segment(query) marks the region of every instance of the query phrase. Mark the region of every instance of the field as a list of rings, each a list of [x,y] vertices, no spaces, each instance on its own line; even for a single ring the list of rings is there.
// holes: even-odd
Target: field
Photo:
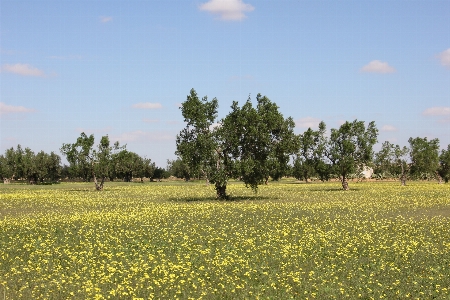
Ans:
[[[51,186],[0,185],[0,299],[322,299],[360,298],[365,299],[450,299],[450,184],[409,182],[404,188],[397,183],[350,183],[351,191],[340,191],[340,183],[310,184],[284,181],[263,186],[256,195],[239,183],[227,187],[233,201],[216,201],[213,187],[200,183],[107,183],[104,192],[95,192],[93,184],[67,183]]]

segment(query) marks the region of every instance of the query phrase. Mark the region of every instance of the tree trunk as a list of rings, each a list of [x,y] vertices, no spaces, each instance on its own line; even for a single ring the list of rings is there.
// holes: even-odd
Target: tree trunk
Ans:
[[[401,167],[402,169],[402,174],[400,178],[401,182],[401,186],[406,186],[406,176],[404,172],[404,168],[402,163]]]
[[[93,174],[94,184],[95,182],[95,187],[97,191],[102,191],[103,189],[103,188],[105,177],[103,177],[101,182],[102,183],[98,184],[97,179],[95,175],[96,174]]]
[[[436,171],[436,175],[438,179],[438,183],[441,184],[442,184],[442,178],[438,172],[439,171]]]
[[[342,184],[343,190],[347,191],[348,189],[349,191],[348,183],[346,177],[347,176],[342,176]]]
[[[217,197],[218,199],[223,200],[227,200],[228,198],[228,196],[226,194],[226,185],[220,185],[216,184],[215,189],[216,189]]]

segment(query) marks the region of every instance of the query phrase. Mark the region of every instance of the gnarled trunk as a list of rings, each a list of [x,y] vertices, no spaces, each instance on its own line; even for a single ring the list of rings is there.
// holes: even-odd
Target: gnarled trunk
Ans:
[[[349,191],[348,183],[346,177],[347,176],[342,176],[342,179],[341,179],[343,190],[347,191],[348,189]]]
[[[226,185],[220,185],[216,184],[215,187],[217,195],[217,198],[221,200],[227,200],[228,198],[228,196],[226,194]]]
[[[401,165],[402,173],[402,174],[400,178],[401,182],[401,186],[406,186],[406,176],[404,170],[403,164]]]
[[[93,174],[94,184],[95,182],[95,187],[97,191],[102,191],[103,189],[104,182],[106,177],[103,177],[100,183],[101,184],[98,184],[97,179],[95,175],[96,174]]]

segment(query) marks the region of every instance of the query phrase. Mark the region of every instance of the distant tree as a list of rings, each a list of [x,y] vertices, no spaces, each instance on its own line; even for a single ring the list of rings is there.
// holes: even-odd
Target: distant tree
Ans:
[[[440,166],[439,167],[439,175],[444,179],[445,183],[448,183],[450,178],[450,144],[449,146],[448,144],[447,149],[443,149],[439,157]]]
[[[153,172],[153,175],[151,179],[152,181],[156,179],[159,181],[161,181],[161,179],[167,178],[169,177],[169,173],[163,168],[159,167],[156,167]]]
[[[388,141],[384,141],[380,150],[380,151],[375,154],[374,161],[374,173],[379,175],[382,178],[388,177],[392,177],[393,176],[392,171],[392,167],[394,163],[393,158],[394,144],[393,144]]]
[[[112,146],[110,145],[109,136],[103,136],[95,150],[94,145],[94,135],[90,135],[89,137],[83,132],[74,144],[63,144],[61,151],[66,157],[73,168],[85,179],[92,178],[94,179],[95,187],[98,190],[103,190],[104,181],[109,176],[111,161],[111,157],[114,152],[122,149],[124,147],[119,147],[119,143],[117,142]],[[100,184],[97,180],[97,177],[101,179]]]
[[[140,178],[142,182],[146,172],[146,164],[151,163],[151,161],[148,161],[137,154],[133,152],[128,151],[125,149],[121,151],[112,155],[112,169],[110,173],[112,177],[116,177],[121,178],[126,182],[130,182],[134,178]]]
[[[423,179],[427,178],[428,179],[435,176],[440,177],[438,173],[439,163],[439,139],[433,139],[429,141],[425,138],[416,137],[418,138],[410,138],[408,141],[410,145],[411,173],[413,177]]]
[[[383,178],[388,177],[395,178],[399,178],[402,185],[406,185],[407,175],[409,172],[410,166],[407,160],[407,154],[409,153],[409,149],[406,147],[402,147],[393,144],[388,141],[382,143],[382,147],[379,152],[375,154],[374,164],[375,166],[375,173],[380,175]]]
[[[177,160],[167,160],[167,170],[171,175],[176,177],[186,179],[184,180],[189,181],[191,176],[190,175],[190,171],[188,165],[183,162],[180,158],[175,159]]]
[[[62,169],[61,164],[61,160],[60,156],[56,154],[52,151],[50,154],[46,154],[46,160],[45,162],[47,174],[46,176],[49,181],[54,182],[58,181],[61,177]]]
[[[363,166],[371,163],[373,156],[373,146],[377,141],[378,130],[377,129],[374,122],[370,122],[366,128],[363,121],[354,120],[353,122],[346,122],[337,129],[331,129],[331,133],[328,145],[326,151],[326,155],[333,167],[333,172],[339,176],[344,190],[349,190],[348,186],[347,177],[349,174],[359,172]]]
[[[325,136],[326,130],[326,126],[324,122],[319,123],[319,129],[316,131],[309,128],[299,137],[300,143],[299,151],[294,162],[294,168],[293,173],[296,179],[301,180],[302,178],[306,182],[314,175],[319,173],[320,169],[319,167],[323,162],[323,158],[327,140]]]
[[[33,184],[37,183],[39,175],[38,170],[36,163],[36,156],[34,152],[29,148],[28,147],[23,151],[21,161],[22,177],[26,178],[29,184]]]
[[[16,162],[16,152],[13,147],[10,148],[6,150],[5,149],[5,154],[0,157],[1,169],[1,177],[5,184],[9,184],[13,179],[16,175],[18,171],[17,168],[18,168]]]

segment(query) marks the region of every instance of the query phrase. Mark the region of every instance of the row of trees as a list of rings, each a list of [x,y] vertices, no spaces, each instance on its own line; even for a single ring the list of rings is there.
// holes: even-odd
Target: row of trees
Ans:
[[[41,151],[36,154],[28,147],[23,149],[19,144],[16,149],[12,148],[6,150],[4,155],[0,155],[0,176],[4,183],[9,183],[14,178],[23,178],[32,183],[41,183],[45,181],[56,181],[60,178],[62,169],[61,164],[61,160],[59,156],[53,152],[49,154]]]
[[[439,139],[434,139],[429,141],[425,138],[409,138],[409,147],[396,145],[387,141],[383,143],[380,151],[372,155],[371,143],[368,148],[365,143],[368,139],[361,135],[363,131],[363,123],[355,120],[352,124],[347,122],[338,129],[332,129],[330,137],[326,138],[326,128],[323,122],[319,124],[319,128],[316,132],[310,128],[299,136],[300,142],[300,149],[295,159],[293,169],[293,176],[300,180],[307,180],[313,177],[317,177],[324,181],[334,177],[360,177],[364,169],[370,167],[373,171],[373,177],[380,179],[400,179],[402,185],[406,184],[407,178],[420,179],[429,179],[436,178],[441,182],[443,178],[447,183],[450,176],[450,145],[439,153]],[[375,132],[374,126],[370,131]],[[351,162],[353,159],[355,164]]]
[[[60,150],[67,159],[69,166],[61,166],[61,158],[53,152],[49,154],[42,151],[36,154],[29,148],[22,149],[19,144],[16,149],[12,148],[6,150],[4,155],[0,155],[0,176],[5,183],[9,183],[13,179],[23,179],[31,183],[55,182],[62,178],[76,179],[80,179],[87,182],[93,180],[97,190],[102,190],[106,179],[112,181],[116,179],[120,179],[124,181],[130,181],[134,178],[140,178],[142,182],[144,178],[159,179],[168,175],[164,169],[156,167],[154,163],[149,159],[141,157],[137,154],[126,150],[124,146],[120,146],[117,142],[111,146],[108,136],[103,136],[98,145],[94,148],[94,135],[87,136],[85,133],[81,133],[74,144],[64,144]]]
[[[227,198],[226,188],[229,178],[239,179],[256,192],[258,185],[268,182],[269,177],[275,180],[288,175],[307,182],[313,178],[318,178],[323,181],[338,177],[344,190],[348,190],[348,179],[356,176],[369,167],[373,168],[376,178],[400,178],[403,185],[408,177],[426,179],[433,177],[449,182],[450,146],[439,154],[439,139],[429,141],[425,138],[409,138],[409,148],[383,142],[381,150],[374,154],[373,147],[377,141],[378,131],[373,121],[367,125],[362,121],[346,122],[336,129],[331,129],[328,133],[325,122],[321,122],[317,130],[309,128],[301,135],[294,134],[294,122],[291,117],[285,118],[278,110],[278,106],[266,97],[257,94],[255,108],[249,97],[242,107],[237,101],[233,102],[230,113],[223,119],[217,120],[218,100],[215,98],[209,101],[207,97],[199,98],[196,92],[193,88],[181,108],[186,126],[177,136],[176,143],[179,159],[168,161],[167,171],[161,168],[157,168],[151,160],[129,151],[118,143],[111,144],[108,136],[103,136],[95,147],[94,135],[81,134],[74,143],[63,144],[60,150],[70,165],[61,167],[61,158],[54,153],[47,154],[42,151],[36,154],[27,147],[24,151],[20,146],[6,150],[4,155],[0,155],[0,174],[5,183],[14,178],[26,179],[31,183],[57,180],[62,177],[79,178],[85,181],[93,180],[97,190],[102,190],[106,179],[130,181],[134,178],[160,178],[172,175],[188,180],[192,178],[203,178],[214,185],[219,198]]]
[[[178,135],[176,143],[179,160],[171,162],[171,166],[177,170],[176,175],[188,179],[196,175],[201,176],[215,185],[218,198],[227,198],[226,188],[229,178],[235,178],[241,180],[249,187],[256,191],[259,185],[267,182],[269,176],[276,180],[290,173],[299,180],[306,180],[317,177],[324,181],[333,178],[339,178],[344,190],[348,190],[348,177],[359,174],[366,168],[373,167],[377,173],[401,178],[404,185],[408,176],[420,174],[433,174],[448,181],[449,175],[449,149],[445,150],[439,155],[439,143],[437,139],[428,142],[426,138],[409,139],[410,148],[404,148],[385,142],[380,152],[374,154],[373,147],[377,141],[378,131],[374,122],[370,122],[367,126],[361,121],[346,122],[337,129],[333,129],[327,134],[326,123],[320,122],[318,130],[309,129],[299,135],[293,134],[294,123],[291,117],[285,119],[279,111],[277,105],[264,96],[257,94],[255,108],[249,98],[241,108],[237,102],[233,102],[230,113],[223,119],[217,121],[218,100],[215,98],[209,101],[207,97],[199,98],[196,92],[193,88],[181,108],[186,126]],[[294,161],[292,168],[289,163],[293,157]]]

